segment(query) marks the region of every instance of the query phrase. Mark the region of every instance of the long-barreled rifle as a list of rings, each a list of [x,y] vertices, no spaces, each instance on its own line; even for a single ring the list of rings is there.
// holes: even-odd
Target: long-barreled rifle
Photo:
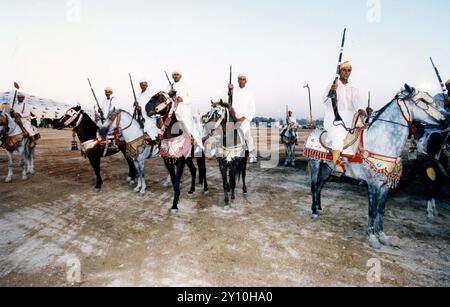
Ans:
[[[337,104],[337,95],[336,91],[331,88],[328,97],[332,100],[332,105],[335,117],[334,123],[335,125],[339,125],[340,124],[345,126],[341,116],[340,116]],[[340,77],[340,72],[341,68],[344,49],[345,45],[346,33],[346,29],[344,29],[340,52],[339,56],[338,61],[337,69],[335,79],[332,87],[336,86],[338,81]]]
[[[444,83],[442,79],[438,69],[435,65],[433,59],[430,57],[431,62],[434,69],[439,82],[443,93],[445,97],[445,99],[447,99],[449,98],[449,94],[445,84]]]
[[[95,100],[97,106],[98,112],[101,118],[101,122],[103,123],[105,119],[102,108],[101,108],[98,100],[94,90],[92,86],[92,84],[89,78],[87,78],[89,85]]]

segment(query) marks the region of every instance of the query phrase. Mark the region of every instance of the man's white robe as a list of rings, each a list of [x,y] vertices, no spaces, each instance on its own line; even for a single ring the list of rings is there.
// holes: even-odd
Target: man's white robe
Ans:
[[[233,96],[233,107],[236,113],[237,119],[244,117],[246,118],[244,122],[241,122],[240,129],[243,134],[247,144],[249,152],[252,153],[255,151],[255,147],[252,135],[251,134],[251,122],[255,116],[256,112],[256,105],[255,100],[253,95],[246,87],[242,88],[238,87],[234,89]]]
[[[153,96],[148,89],[144,92],[138,93],[136,98],[137,98],[138,105],[140,106],[142,111],[142,115],[145,121],[144,126],[144,132],[147,133],[152,140],[156,140],[160,131],[157,127],[156,119],[154,118],[150,118],[146,113],[146,112],[145,108],[147,104]]]
[[[202,129],[198,123],[194,119],[191,108],[190,92],[187,85],[181,80],[178,82],[174,83],[173,90],[177,92],[176,96],[182,98],[183,102],[177,104],[176,115],[177,119],[181,122],[186,133],[192,136],[195,142],[199,149],[194,153],[197,154],[200,149],[204,151],[204,147],[202,137]],[[168,91],[172,90],[170,88]]]
[[[22,124],[25,129],[31,137],[37,134],[37,132],[35,128],[31,125],[31,112],[25,98],[25,100],[21,103],[20,104],[17,100],[14,106],[14,112],[19,114],[21,116],[22,120]]]
[[[344,84],[338,79],[337,98],[337,104],[339,113],[343,120],[347,128],[351,127],[354,115],[358,109],[365,109],[361,104],[358,88],[353,87],[350,83]],[[349,132],[341,125],[335,126],[334,123],[335,117],[331,100],[328,96],[330,89],[332,85],[329,85],[326,90],[323,100],[325,105],[325,110],[324,127],[327,132],[328,130],[328,138],[331,143],[332,150],[337,150],[342,152],[344,145],[344,141]]]
[[[104,117],[107,118],[109,114],[114,108],[115,107],[114,102],[114,96],[110,96],[112,97],[109,99],[107,99],[107,98],[102,101],[101,107]]]

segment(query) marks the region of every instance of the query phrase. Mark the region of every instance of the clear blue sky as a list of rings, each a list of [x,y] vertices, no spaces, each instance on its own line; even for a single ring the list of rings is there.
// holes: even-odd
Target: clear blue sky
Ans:
[[[450,26],[450,3],[444,0],[424,1],[380,0],[380,22],[370,22],[367,17],[369,9],[367,0],[324,1],[278,0],[239,0],[218,1],[196,0],[149,1],[137,0],[80,0],[80,22],[73,22],[72,1],[58,0],[26,0],[10,1],[0,0],[0,9],[3,13],[0,22],[3,43],[0,49],[0,90],[10,90],[14,81],[19,82],[25,92],[70,103],[80,102],[83,106],[90,107],[94,104],[85,78],[90,76],[100,97],[105,86],[112,86],[122,107],[128,109],[133,101],[127,75],[130,71],[137,80],[146,75],[150,80],[151,90],[157,92],[167,86],[163,71],[178,68],[182,70],[194,96],[195,110],[206,111],[210,99],[218,99],[225,96],[229,65],[233,64],[235,72],[247,72],[250,78],[249,86],[255,94],[258,105],[258,115],[283,117],[287,103],[299,117],[307,117],[307,93],[301,85],[311,83],[315,117],[323,117],[321,98],[326,86],[333,79],[343,27],[348,27],[348,38],[344,57],[354,63],[354,72],[351,81],[360,88],[364,101],[368,91],[372,90],[373,104],[378,107],[384,105],[405,82],[435,94],[439,88],[428,58],[433,56],[440,69],[444,79],[450,78],[450,43],[448,39]]]

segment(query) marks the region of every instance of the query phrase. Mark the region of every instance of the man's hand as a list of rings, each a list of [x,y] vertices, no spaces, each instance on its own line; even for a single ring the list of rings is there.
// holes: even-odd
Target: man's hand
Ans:
[[[183,97],[177,97],[176,99],[177,103],[181,103],[184,102],[182,98]]]
[[[229,83],[228,85],[228,89],[231,90],[235,89],[234,88],[233,84]]]
[[[367,116],[367,112],[363,109],[359,109],[358,112],[359,115],[362,116],[366,117]]]
[[[366,109],[366,113],[370,116],[373,112],[373,109],[369,107]]]
[[[139,102],[134,102],[134,108],[135,108],[140,110],[141,108],[138,103]]]
[[[448,98],[446,98],[444,102],[445,106],[450,107],[450,97]]]
[[[333,85],[331,87],[331,91],[335,92],[336,90],[337,92],[338,86],[338,82],[333,82]]]

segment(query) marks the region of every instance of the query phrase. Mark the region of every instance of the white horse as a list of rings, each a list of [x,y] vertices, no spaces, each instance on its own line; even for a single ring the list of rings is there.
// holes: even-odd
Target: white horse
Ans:
[[[23,167],[22,174],[22,180],[28,180],[28,174],[34,174],[35,143],[33,139],[29,137],[24,137],[23,133],[20,127],[10,115],[8,112],[0,110],[0,139],[2,142],[2,147],[4,147],[8,156],[8,174],[5,180],[6,184],[12,182],[13,170],[13,155],[14,151],[18,151],[21,156],[21,166]]]
[[[344,151],[343,165],[346,169],[346,176],[359,180],[367,181],[369,192],[369,211],[368,226],[369,244],[372,248],[379,249],[383,245],[389,246],[393,244],[384,231],[384,218],[385,206],[390,188],[394,188],[398,185],[402,172],[402,164],[401,157],[404,150],[413,121],[422,121],[426,123],[435,124],[445,121],[445,117],[435,106],[433,99],[429,94],[418,91],[406,84],[392,101],[375,114],[368,129],[362,130],[361,135],[351,148],[346,149],[349,154]],[[308,139],[305,149],[305,155],[310,158],[312,201],[312,219],[317,219],[322,210],[321,203],[321,192],[325,184],[329,179],[334,168],[329,147],[323,139],[323,130],[315,130]]]
[[[159,148],[155,140],[159,131],[156,125],[156,120],[154,125],[145,125],[148,127],[152,128],[152,135],[145,134],[138,121],[134,119],[132,115],[126,111],[122,110],[113,110],[108,117],[100,130],[100,135],[102,138],[106,138],[110,130],[119,129],[127,145],[127,154],[133,161],[135,166],[137,185],[134,191],[143,195],[146,193],[145,170],[145,160],[151,157],[157,157],[159,154]]]

